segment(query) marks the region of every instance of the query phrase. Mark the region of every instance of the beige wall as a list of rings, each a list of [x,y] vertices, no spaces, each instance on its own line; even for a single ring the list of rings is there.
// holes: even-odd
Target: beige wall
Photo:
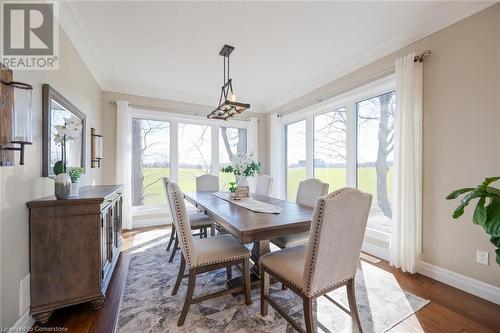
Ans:
[[[489,242],[489,238],[481,228],[471,223],[472,208],[468,209],[464,217],[455,222],[450,216],[457,203],[444,200],[445,196],[453,189],[478,184],[484,177],[500,175],[500,141],[499,137],[500,113],[500,3],[479,13],[429,36],[325,86],[272,111],[287,114],[313,104],[315,99],[340,92],[359,81],[373,77],[394,65],[395,59],[411,52],[419,53],[427,49],[433,50],[432,57],[424,63],[424,87],[423,198],[423,260],[427,262],[496,286],[500,286],[500,267],[494,261],[494,248]],[[490,254],[490,266],[475,264],[476,249],[487,250]]]
[[[29,236],[28,213],[26,202],[30,200],[53,194],[53,182],[47,178],[41,178],[42,166],[42,83],[50,84],[77,107],[86,114],[87,124],[87,144],[86,173],[82,178],[82,184],[100,184],[102,171],[90,168],[90,126],[101,130],[101,91],[99,87],[64,32],[60,29],[59,38],[59,56],[60,62],[58,71],[14,71],[14,79],[33,85],[33,113],[34,145],[26,147],[25,166],[0,167],[0,199],[1,211],[0,215],[1,273],[1,327],[7,327],[13,325],[19,317],[19,283],[29,272]],[[16,153],[16,160],[20,155]]]
[[[115,181],[115,172],[116,166],[115,162],[116,150],[116,105],[109,103],[119,100],[124,100],[129,102],[130,104],[140,106],[148,109],[186,114],[191,114],[194,116],[206,116],[213,108],[213,106],[209,106],[158,99],[110,92],[104,92],[102,101],[103,119],[104,145],[104,158],[103,162],[104,176],[104,182],[111,183]],[[264,172],[268,172],[268,166],[267,159],[268,155],[266,123],[266,118],[265,114],[249,112],[248,111],[241,114],[237,119],[246,119],[253,117],[258,118],[258,130],[259,136],[258,141],[259,159],[263,164]]]

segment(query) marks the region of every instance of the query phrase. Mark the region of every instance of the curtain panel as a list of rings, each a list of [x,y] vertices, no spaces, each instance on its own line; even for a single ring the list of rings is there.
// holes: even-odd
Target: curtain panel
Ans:
[[[415,54],[412,53],[397,60],[395,68],[396,74],[396,102],[395,125],[395,163],[396,169],[394,187],[394,205],[393,224],[390,249],[390,264],[406,272],[415,273],[420,269],[420,256],[422,248],[422,106],[423,63],[414,61]]]
[[[117,101],[117,126],[116,135],[117,139],[116,146],[116,183],[124,185],[122,215],[123,213],[122,224],[124,229],[132,229],[133,225],[132,224],[131,185],[131,177],[132,147],[132,138],[131,113],[128,101]]]

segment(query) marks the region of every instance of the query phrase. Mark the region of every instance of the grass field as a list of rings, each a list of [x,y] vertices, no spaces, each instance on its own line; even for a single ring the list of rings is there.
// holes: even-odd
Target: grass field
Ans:
[[[166,201],[161,178],[170,175],[170,168],[144,168],[144,185],[148,187],[144,190],[146,195],[144,205],[151,205],[166,204]],[[315,171],[315,177],[325,182],[330,184],[330,191],[346,186],[346,170],[343,168],[317,168]],[[375,168],[371,167],[367,167],[358,169],[358,188],[363,191],[376,195],[376,177]],[[195,178],[205,173],[203,169],[184,169],[179,169],[179,185],[182,191],[187,192],[192,192],[196,190]],[[305,168],[292,168],[288,170],[287,198],[292,201],[295,200],[298,184],[300,181],[305,179]],[[221,190],[227,190],[229,182],[234,181],[234,175],[220,173]],[[388,175],[388,187],[389,197],[392,198],[392,168]]]

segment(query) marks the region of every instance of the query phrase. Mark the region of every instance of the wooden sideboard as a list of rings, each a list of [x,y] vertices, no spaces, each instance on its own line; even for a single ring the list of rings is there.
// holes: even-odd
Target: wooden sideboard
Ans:
[[[30,225],[30,261],[31,313],[35,319],[41,323],[45,323],[55,309],[85,302],[91,302],[92,307],[97,309],[103,304],[105,293],[119,255],[122,241],[121,231],[122,227],[122,185],[99,185],[80,188],[78,197],[72,197],[67,200],[57,200],[54,196],[28,202]]]

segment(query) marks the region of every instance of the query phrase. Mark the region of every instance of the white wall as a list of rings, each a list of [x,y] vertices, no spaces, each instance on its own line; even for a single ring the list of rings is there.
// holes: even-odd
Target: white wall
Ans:
[[[5,327],[11,326],[20,318],[19,299],[19,283],[29,272],[29,231],[27,201],[53,194],[53,183],[50,179],[41,177],[42,167],[42,84],[47,83],[51,85],[77,107],[86,114],[87,122],[87,138],[86,173],[82,178],[82,184],[100,184],[102,177],[102,169],[90,169],[90,127],[95,127],[99,132],[101,128],[101,90],[62,29],[59,30],[59,56],[60,62],[58,71],[14,71],[14,80],[33,84],[33,145],[26,148],[25,165],[12,167],[0,167],[0,244],[1,292],[0,326]],[[16,164],[20,155],[16,153]]]

